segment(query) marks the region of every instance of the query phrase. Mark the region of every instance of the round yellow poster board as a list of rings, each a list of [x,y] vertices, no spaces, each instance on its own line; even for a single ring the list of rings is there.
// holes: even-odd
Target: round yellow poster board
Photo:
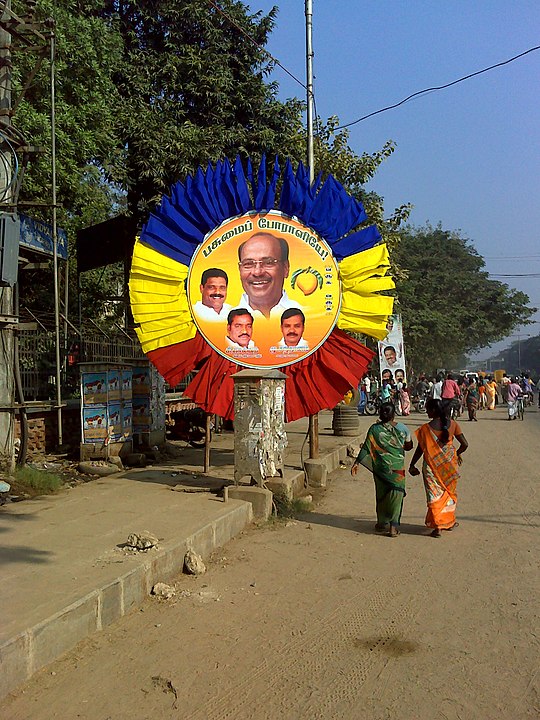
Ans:
[[[187,279],[187,292],[191,313],[200,332],[219,354],[242,366],[266,369],[290,365],[310,355],[325,341],[335,324],[340,310],[341,292],[338,267],[329,247],[315,232],[297,220],[277,211],[263,213],[251,212],[229,219],[208,234],[193,256]]]

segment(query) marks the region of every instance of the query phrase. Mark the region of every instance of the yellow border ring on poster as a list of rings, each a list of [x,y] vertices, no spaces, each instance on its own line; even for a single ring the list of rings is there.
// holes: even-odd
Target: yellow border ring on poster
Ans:
[[[187,293],[190,310],[200,333],[220,355],[244,367],[270,369],[293,364],[309,356],[326,340],[336,323],[341,308],[341,287],[338,266],[327,243],[311,229],[296,219],[274,210],[262,213],[249,212],[227,220],[208,234],[193,256],[187,279]]]

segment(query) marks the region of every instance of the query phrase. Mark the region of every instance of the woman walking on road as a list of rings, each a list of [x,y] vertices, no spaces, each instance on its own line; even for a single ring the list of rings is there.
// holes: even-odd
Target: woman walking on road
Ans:
[[[487,383],[485,387],[487,396],[488,410],[495,410],[496,405],[497,389],[497,384],[493,378],[489,378]]]
[[[395,421],[395,409],[392,402],[384,402],[381,406],[379,414],[379,422],[371,426],[367,433],[365,440],[351,469],[351,475],[356,475],[360,463],[373,473],[376,492],[376,505],[377,521],[375,531],[382,532],[388,528],[388,537],[398,537],[399,528],[405,494],[405,465],[404,454],[406,450],[411,450],[413,445],[410,433],[405,425]]]
[[[401,407],[401,412],[404,417],[410,415],[410,411],[411,405],[409,391],[406,381],[402,381],[402,386],[399,392],[400,403]]]
[[[431,399],[426,402],[426,409],[430,422],[423,425],[416,431],[418,443],[410,464],[409,471],[415,477],[421,472],[414,466],[423,454],[422,472],[427,500],[426,526],[432,528],[431,537],[441,537],[441,530],[451,530],[457,525],[455,515],[457,500],[457,482],[459,478],[458,466],[462,463],[461,455],[467,449],[468,445],[459,425],[447,416],[440,401]],[[456,452],[453,442],[455,437],[459,444]]]
[[[466,390],[466,405],[468,411],[469,421],[477,421],[476,413],[477,411],[479,399],[479,393],[478,388],[475,381],[471,380]]]

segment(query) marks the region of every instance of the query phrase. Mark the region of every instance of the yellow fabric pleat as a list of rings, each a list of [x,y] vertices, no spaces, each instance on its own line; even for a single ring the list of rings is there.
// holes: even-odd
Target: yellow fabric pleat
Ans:
[[[160,253],[142,242],[137,238],[134,249],[129,285],[131,306],[134,318],[137,325],[136,329],[143,351],[147,352],[195,337],[196,327],[190,314],[185,287],[185,282],[188,272],[188,267]]]
[[[388,250],[385,243],[346,258],[339,263],[343,294],[340,314],[338,319],[337,326],[342,329],[367,334],[381,340],[387,335],[386,322],[393,309],[394,297],[377,294],[382,291],[393,289],[395,285],[391,277],[387,274],[390,269]]]

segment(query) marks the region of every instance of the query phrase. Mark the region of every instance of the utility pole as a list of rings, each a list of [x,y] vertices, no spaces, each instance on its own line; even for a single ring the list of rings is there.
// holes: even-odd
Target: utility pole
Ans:
[[[13,290],[9,285],[0,287],[0,338],[2,349],[0,363],[0,469],[4,466],[9,476],[13,474],[15,465],[14,446],[15,412],[14,345],[14,336],[13,325],[14,321]],[[0,130],[11,126],[11,86],[12,72],[11,49],[11,34],[6,30],[5,22],[10,18],[11,0],[5,0],[0,20]],[[11,192],[12,158],[6,136],[0,140],[0,152],[3,156],[3,161],[0,166],[0,195],[6,204],[11,201]]]
[[[307,162],[309,174],[310,184],[314,183],[314,149],[313,126],[314,115],[313,86],[313,49],[312,40],[313,28],[312,24],[313,8],[313,4],[312,0],[305,0],[306,34],[306,61],[307,117]],[[316,460],[319,456],[319,415],[309,415],[309,457]]]
[[[53,30],[50,39],[50,72],[51,94],[51,153],[52,213],[53,262],[54,282],[55,312],[55,344],[56,366],[55,380],[57,423],[57,433],[58,447],[63,444],[62,414],[61,371],[60,344],[59,284],[58,269],[58,239],[57,216],[56,160],[56,144],[55,85],[55,36]],[[67,315],[67,304],[65,311]]]

